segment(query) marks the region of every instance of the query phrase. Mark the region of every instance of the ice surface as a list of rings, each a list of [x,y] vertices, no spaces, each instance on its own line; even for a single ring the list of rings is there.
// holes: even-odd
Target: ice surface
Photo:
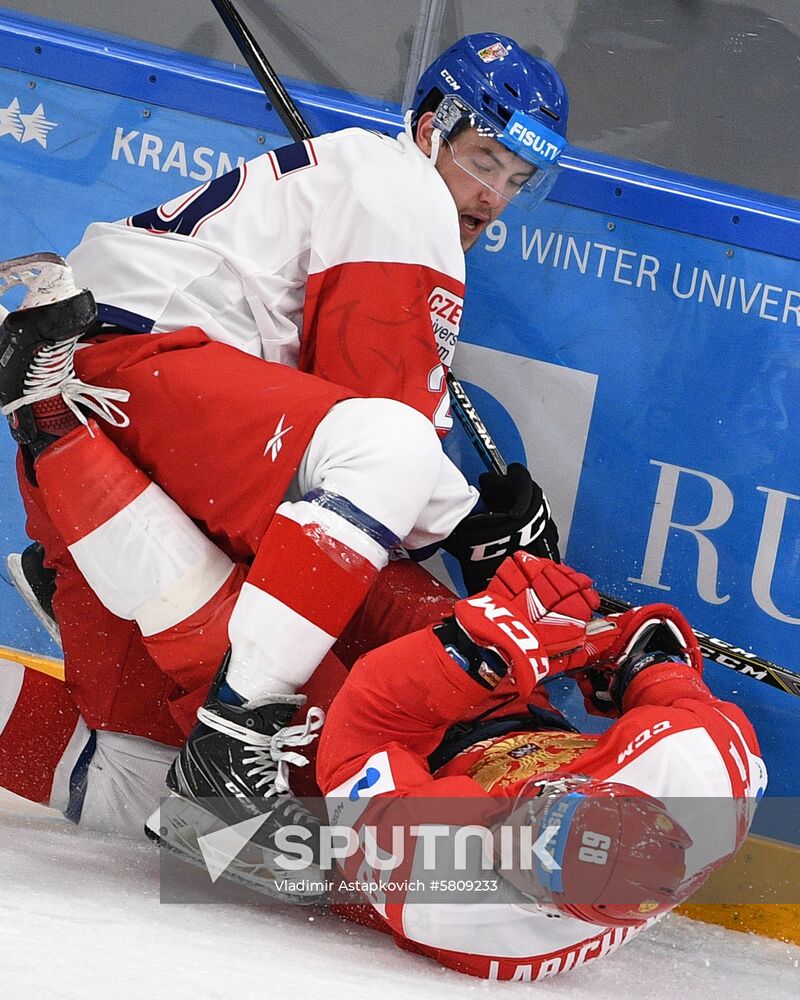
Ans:
[[[0,1000],[147,1000],[160,995],[176,1000],[289,1000],[374,1000],[421,1000],[522,995],[569,1000],[794,1000],[800,997],[800,948],[733,932],[672,916],[606,960],[539,984],[492,983],[465,977],[398,950],[387,936],[347,924],[330,914],[292,906],[160,904],[158,853],[152,846],[82,833],[55,814],[0,791]]]

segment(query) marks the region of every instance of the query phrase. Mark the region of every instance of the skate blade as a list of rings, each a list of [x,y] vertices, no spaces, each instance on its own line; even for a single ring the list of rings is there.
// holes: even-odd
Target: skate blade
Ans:
[[[51,639],[62,649],[62,644],[60,630],[56,621],[50,617],[38,601],[25,576],[22,565],[22,556],[18,553],[10,553],[6,560],[8,572],[14,587],[47,632]]]
[[[20,309],[26,309],[54,303],[75,296],[80,290],[74,283],[72,271],[65,259],[54,253],[45,252],[12,259],[0,263],[0,297],[12,288],[24,285],[28,290]]]
[[[230,838],[224,834],[234,829],[196,803],[172,793],[145,822],[144,832],[150,840],[189,863],[206,871],[212,882],[222,878],[281,901],[304,905],[315,905],[327,902],[326,877],[320,869],[310,866],[299,873],[283,869],[277,861],[278,853],[251,842],[243,843],[237,856],[231,857]]]

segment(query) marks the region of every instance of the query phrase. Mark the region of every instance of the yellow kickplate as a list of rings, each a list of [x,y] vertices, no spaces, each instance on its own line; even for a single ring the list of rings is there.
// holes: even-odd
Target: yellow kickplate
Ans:
[[[707,882],[692,898],[691,902],[679,907],[677,912],[694,919],[740,931],[753,933],[800,945],[800,847],[758,836],[751,836],[731,863],[712,875]]]
[[[64,663],[62,659],[42,655],[6,646],[0,644],[0,668],[3,660],[19,664],[29,669],[46,674],[64,682]]]
[[[767,904],[753,905],[718,904],[687,904],[678,908],[677,912],[699,921],[716,924],[729,929],[756,934],[795,944],[800,945],[800,905]]]

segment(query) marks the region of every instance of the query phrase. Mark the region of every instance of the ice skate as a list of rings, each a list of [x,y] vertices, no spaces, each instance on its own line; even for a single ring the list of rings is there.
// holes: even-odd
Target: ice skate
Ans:
[[[256,709],[225,704],[215,695],[216,684],[205,706],[198,711],[198,722],[168,773],[167,784],[171,794],[147,823],[144,831],[154,841],[192,862],[206,867],[214,882],[219,875],[275,897],[309,904],[323,900],[324,875],[314,864],[299,872],[280,867],[274,836],[279,829],[290,826],[312,833],[306,843],[316,851],[320,822],[291,792],[288,779],[288,765],[303,766],[309,762],[292,748],[307,746],[316,738],[323,719],[321,709],[310,708],[304,726],[287,726],[297,709],[306,702],[303,696],[275,696]],[[213,860],[223,839],[208,836],[249,821],[253,823],[242,831],[247,844],[233,857]]]
[[[25,548],[22,553],[12,553],[7,556],[7,567],[12,584],[55,643],[62,647],[60,629],[54,614],[52,601],[55,593],[55,571],[47,569],[44,565],[44,548],[38,543],[34,542]]]
[[[14,438],[37,455],[50,443],[78,423],[88,423],[83,409],[87,409],[113,424],[125,426],[129,420],[114,401],[127,401],[127,391],[86,385],[75,374],[74,358],[77,342],[96,323],[97,311],[91,291],[76,287],[71,270],[64,259],[52,253],[39,253],[0,263],[0,297],[14,287],[25,286],[27,292],[19,309],[6,315],[0,330],[0,410],[8,418]]]

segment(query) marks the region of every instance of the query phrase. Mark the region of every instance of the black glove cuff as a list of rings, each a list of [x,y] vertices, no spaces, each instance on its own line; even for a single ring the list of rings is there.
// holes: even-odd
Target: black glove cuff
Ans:
[[[434,627],[433,631],[448,654],[456,664],[478,683],[488,690],[493,690],[507,674],[509,668],[498,654],[475,643],[460,626],[453,616]]]
[[[687,661],[682,657],[668,654],[660,650],[654,650],[637,656],[628,658],[615,673],[610,690],[614,704],[618,710],[622,712],[622,703],[625,692],[633,679],[640,673],[646,669],[657,664],[672,663],[679,663],[687,667]]]

